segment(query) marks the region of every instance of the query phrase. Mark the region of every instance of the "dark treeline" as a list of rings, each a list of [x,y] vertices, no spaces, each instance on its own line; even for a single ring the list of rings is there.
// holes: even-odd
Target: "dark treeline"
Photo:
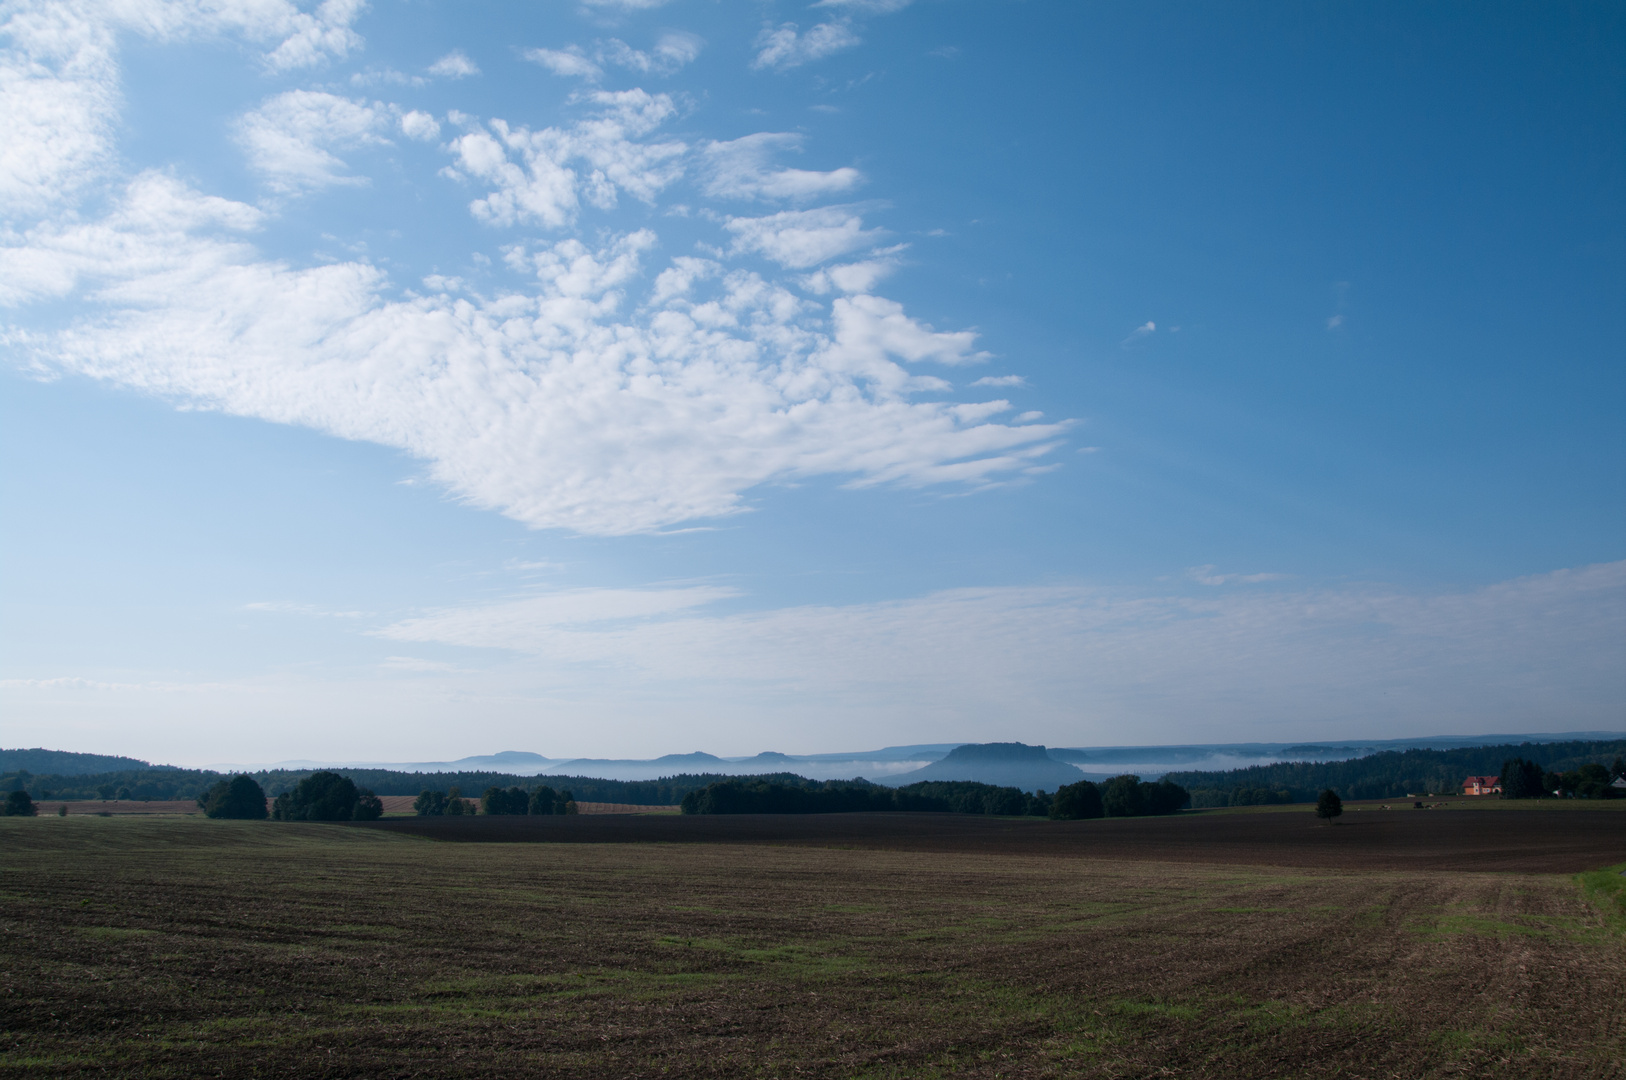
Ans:
[[[548,775],[536,777],[490,772],[416,773],[389,770],[340,768],[329,770],[265,770],[249,773],[271,798],[293,790],[302,781],[319,772],[333,772],[378,795],[417,795],[425,789],[446,791],[455,786],[466,792],[478,792],[490,787],[532,786],[540,782],[572,790],[581,801],[660,806],[677,805],[685,794],[730,777],[720,774],[686,774],[645,781],[623,781],[586,777]],[[79,776],[35,775],[23,770],[0,774],[0,791],[25,790],[37,799],[94,800],[102,799],[189,800],[205,794],[228,775],[208,770],[153,768]],[[804,782],[801,778],[785,772],[759,777],[784,782]]]
[[[175,800],[193,799],[206,792],[224,778],[223,774],[208,770],[162,769],[117,770],[84,776],[34,775],[25,770],[0,774],[0,790],[26,790],[36,799],[91,800],[102,799]]]
[[[1069,819],[1173,813],[1189,801],[1185,790],[1169,782],[1149,784],[1134,776],[1122,776],[1097,785],[1087,780],[1061,788],[1054,796],[1042,791],[1030,795],[1020,789],[966,781],[925,781],[893,789],[861,780],[816,782],[798,779],[794,782],[756,778],[732,778],[718,781],[684,796],[681,806],[685,814],[783,813],[801,814],[876,811],[904,811],[1019,816],[1044,816]]]
[[[896,789],[860,780],[812,781],[797,777],[720,779],[685,795],[680,804],[685,814],[789,813],[802,814],[878,811],[954,812],[978,814],[1047,815],[1049,798],[1042,793],[1032,797],[1018,789],[971,782],[923,782]]]
[[[1191,790],[1194,807],[1316,801],[1322,790],[1332,790],[1344,799],[1400,798],[1409,794],[1460,793],[1466,775],[1500,776],[1504,763],[1514,758],[1538,760],[1546,772],[1562,774],[1578,770],[1587,764],[1611,767],[1612,759],[1626,753],[1626,740],[1513,744],[1445,750],[1419,749],[1383,752],[1358,759],[1329,762],[1285,762],[1220,772],[1170,772],[1165,778]]]

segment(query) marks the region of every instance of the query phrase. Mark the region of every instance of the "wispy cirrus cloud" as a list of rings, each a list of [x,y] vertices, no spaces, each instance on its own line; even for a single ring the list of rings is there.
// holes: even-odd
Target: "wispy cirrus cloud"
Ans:
[[[1190,717],[1200,715],[1212,737],[1289,722],[1298,730],[1354,722],[1397,728],[1420,724],[1528,725],[1560,713],[1579,725],[1614,725],[1626,679],[1617,657],[1626,633],[1626,563],[1611,563],[1456,590],[1413,592],[1381,586],[1152,594],[1074,586],[957,589],[889,602],[801,606],[726,614],[706,610],[734,592],[700,589],[607,590],[602,608],[592,590],[442,611],[391,624],[375,631],[385,639],[517,653],[547,665],[549,684],[558,688],[613,668],[634,695],[654,686],[680,700],[748,702],[748,709],[789,713],[791,697],[825,713],[861,703],[869,717],[923,709],[937,726],[1019,707],[1033,729],[1066,732],[1069,742],[1124,729],[1192,732]]]
[[[804,32],[794,23],[785,23],[776,28],[764,29],[756,40],[757,53],[750,66],[756,70],[768,69],[783,71],[809,63],[861,44],[861,39],[845,20],[814,25]]]
[[[316,91],[294,90],[277,95],[238,119],[236,136],[251,166],[272,190],[282,194],[295,194],[334,185],[362,185],[367,178],[350,174],[346,165],[332,150],[389,144],[381,132],[390,129],[394,118],[387,106]],[[422,120],[413,119],[412,126],[421,131]]]
[[[864,229],[861,213],[851,207],[832,206],[800,211],[785,211],[762,217],[737,217],[728,219],[724,226],[734,237],[731,249],[734,253],[758,253],[786,268],[805,269],[859,249],[872,246],[886,235],[883,229]]]
[[[462,50],[453,50],[437,60],[427,69],[430,75],[443,78],[461,79],[481,74],[479,68]]]
[[[715,198],[782,200],[798,201],[846,193],[862,182],[862,174],[855,168],[843,167],[828,171],[813,171],[776,166],[775,157],[781,153],[801,151],[803,136],[791,133],[757,133],[726,142],[711,142],[700,148],[705,176],[704,191]]]

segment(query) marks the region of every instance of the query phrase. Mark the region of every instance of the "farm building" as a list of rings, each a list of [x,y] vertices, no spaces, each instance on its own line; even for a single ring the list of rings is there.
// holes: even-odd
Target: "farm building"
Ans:
[[[1468,776],[1463,783],[1464,795],[1480,795],[1500,793],[1501,789],[1500,778],[1496,776]]]

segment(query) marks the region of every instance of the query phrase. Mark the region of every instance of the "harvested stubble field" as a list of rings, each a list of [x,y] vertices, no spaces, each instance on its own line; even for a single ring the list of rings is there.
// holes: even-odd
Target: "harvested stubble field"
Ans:
[[[229,822],[194,817],[0,820],[0,964],[0,1076],[588,1077],[689,1076],[1394,1076],[1617,1077],[1626,1054],[1626,939],[1565,874],[1393,869],[1370,847],[1368,867],[1258,866],[1230,858],[1254,848],[1220,846],[1211,861],[1151,861],[1102,850],[1112,822],[1075,823],[1069,852],[1046,822],[1007,822],[1051,838],[1029,849],[998,846],[968,817],[961,851],[939,830],[926,851],[874,843],[879,827],[843,816],[818,819],[837,836],[870,833],[867,847],[770,841],[695,843],[442,843],[391,827]],[[1272,821],[1281,815],[1213,815],[1168,823]],[[580,830],[618,820],[600,816],[563,826]],[[654,829],[685,819],[625,818]],[[1527,815],[1483,815],[1503,824]],[[1561,815],[1573,830],[1587,815]]]

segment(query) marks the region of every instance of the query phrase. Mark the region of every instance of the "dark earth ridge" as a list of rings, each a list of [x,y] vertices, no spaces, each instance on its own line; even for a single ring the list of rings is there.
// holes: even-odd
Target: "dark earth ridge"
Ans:
[[[1571,873],[1626,861],[1626,813],[1562,811],[1422,811],[1409,809],[1352,814],[1329,826],[1308,813],[1205,814],[1068,822],[920,813],[872,813],[801,815],[609,815],[390,819],[346,825],[454,842],[753,844],[929,852],[972,853],[1358,869]]]

